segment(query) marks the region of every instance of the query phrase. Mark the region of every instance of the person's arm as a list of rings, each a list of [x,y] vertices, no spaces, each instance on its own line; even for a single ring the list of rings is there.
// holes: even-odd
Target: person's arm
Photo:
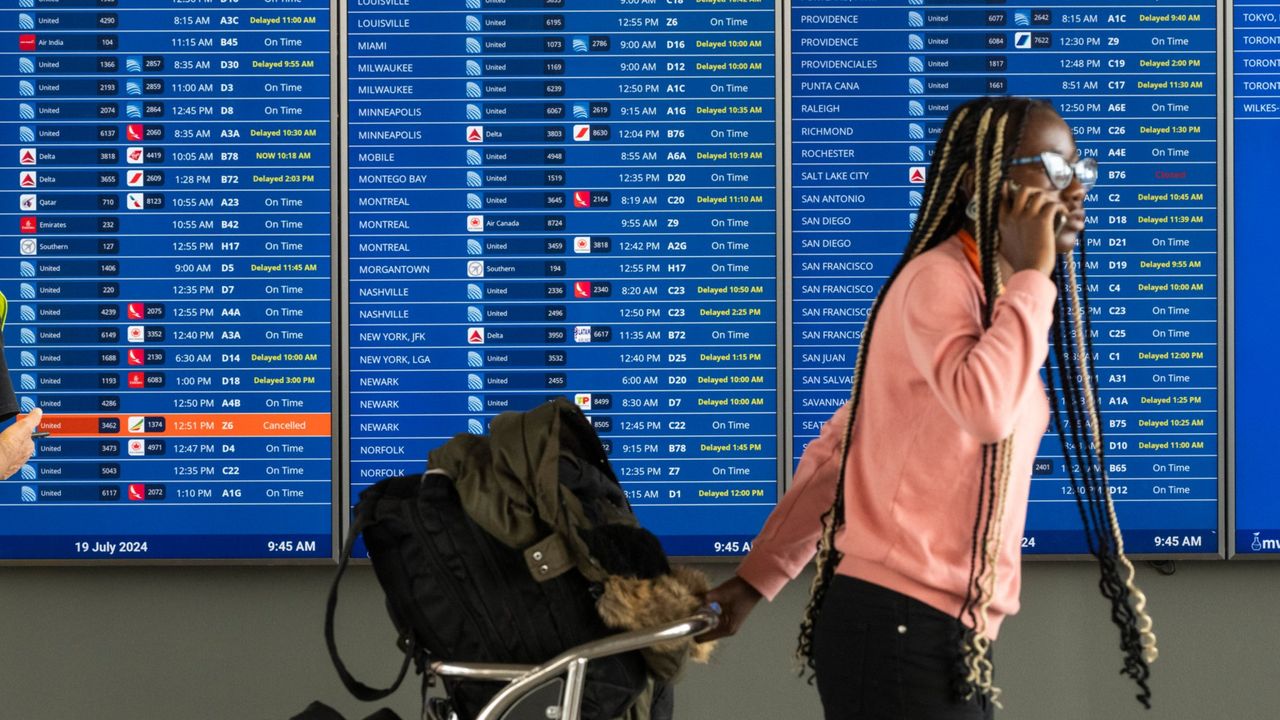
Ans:
[[[7,479],[18,472],[34,452],[34,443],[31,436],[37,429],[43,412],[38,408],[16,421],[0,435],[0,478]]]
[[[774,598],[782,588],[801,571],[813,556],[822,527],[821,518],[833,504],[840,465],[839,448],[850,408],[847,402],[823,427],[819,437],[808,445],[797,468],[792,486],[768,518],[751,551],[738,568],[735,575],[708,593],[706,602],[719,604],[721,612],[721,623],[715,630],[698,637],[699,641],[708,641],[735,634],[761,598]]]
[[[930,264],[911,276],[904,291],[904,334],[911,359],[951,418],[966,432],[983,443],[995,443],[1010,435],[1015,423],[1014,409],[1030,383],[1035,382],[1046,357],[1056,288],[1045,274],[1034,269],[1015,272],[1005,285],[1005,291],[994,303],[991,325],[984,330],[981,324],[981,307],[969,278],[962,275],[971,269],[960,265]]]

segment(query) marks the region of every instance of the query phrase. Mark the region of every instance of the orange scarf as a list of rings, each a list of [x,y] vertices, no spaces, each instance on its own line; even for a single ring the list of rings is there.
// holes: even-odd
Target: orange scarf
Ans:
[[[981,278],[982,276],[979,253],[975,240],[971,234],[964,229],[957,230],[957,236],[961,242],[965,255],[977,275]]]

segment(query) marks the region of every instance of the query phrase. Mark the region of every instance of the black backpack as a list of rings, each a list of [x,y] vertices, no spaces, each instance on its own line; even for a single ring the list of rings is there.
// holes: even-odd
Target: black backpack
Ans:
[[[523,549],[509,547],[472,520],[461,503],[453,479],[438,470],[422,474],[384,479],[361,493],[327,604],[325,632],[329,653],[345,686],[356,698],[367,701],[384,698],[400,686],[412,661],[428,683],[431,661],[538,664],[572,647],[616,633],[605,626],[594,606],[600,589],[574,568],[550,579],[535,580]],[[406,657],[394,684],[385,690],[372,689],[353,678],[336,654],[333,624],[338,584],[348,564],[356,539],[363,536],[378,580],[386,592],[388,612],[399,633],[398,644]],[[646,662],[639,652],[593,660],[587,667],[587,679],[581,708],[583,720],[611,720],[623,714],[648,684]],[[586,505],[620,501],[627,513],[631,512],[612,472],[563,448],[599,450],[595,458],[604,458],[604,449],[579,411],[582,422],[567,423],[564,432],[576,433],[572,442],[561,443],[559,467],[561,483]],[[445,678],[443,684],[459,720],[470,720],[503,686],[499,683],[463,682]]]

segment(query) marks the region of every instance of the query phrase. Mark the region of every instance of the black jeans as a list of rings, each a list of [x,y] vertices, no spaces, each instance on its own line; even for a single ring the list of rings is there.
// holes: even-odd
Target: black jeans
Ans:
[[[815,631],[814,646],[817,684],[826,720],[991,720],[994,711],[988,698],[978,696],[967,702],[957,697],[956,684],[962,626],[955,618],[905,595],[850,577],[837,575],[829,587]]]

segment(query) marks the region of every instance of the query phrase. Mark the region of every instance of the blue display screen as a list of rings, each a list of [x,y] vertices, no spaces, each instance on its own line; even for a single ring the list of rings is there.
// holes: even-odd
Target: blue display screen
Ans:
[[[333,555],[332,386],[330,9],[326,2],[107,0],[20,0],[1,14],[0,139],[8,156],[0,275],[10,303],[3,350],[23,413],[42,407],[49,438],[37,442],[37,454],[8,482],[0,483],[0,559],[199,559],[328,558]]]
[[[1280,3],[1236,2],[1232,11],[1234,24],[1232,61],[1234,144],[1233,151],[1234,281],[1234,384],[1248,390],[1235,393],[1235,448],[1234,553],[1260,555],[1280,553],[1280,488],[1267,455],[1273,435],[1275,402],[1274,361],[1277,345],[1274,312],[1280,308],[1268,270],[1274,260],[1280,260],[1280,249],[1275,248],[1274,200],[1265,181],[1280,155],[1280,23]]]
[[[484,433],[497,412],[529,409],[555,395],[572,398],[592,420],[640,519],[674,555],[742,554],[778,498],[780,462],[776,9],[773,2],[730,1],[454,0],[450,2],[353,0],[347,11],[349,276],[350,476],[352,498],[382,477],[422,471],[428,451],[460,432]]]
[[[1111,491],[1129,553],[1219,553],[1218,411],[1217,18],[1214,2],[1194,1],[1168,7],[1111,2],[1057,2],[1051,10],[1014,4],[960,6],[947,2],[824,2],[797,0],[792,7],[792,333],[794,445],[796,459],[827,418],[846,400],[864,316],[909,238],[936,137],[952,108],[973,96],[1006,94],[1050,99],[1073,128],[1082,154],[1098,158],[1102,178],[1088,196],[1087,269],[1094,347]],[[1041,445],[1033,476],[1024,545],[1026,553],[1084,553],[1087,547],[1059,443],[1052,434]],[[1254,263],[1260,284],[1266,263]]]

